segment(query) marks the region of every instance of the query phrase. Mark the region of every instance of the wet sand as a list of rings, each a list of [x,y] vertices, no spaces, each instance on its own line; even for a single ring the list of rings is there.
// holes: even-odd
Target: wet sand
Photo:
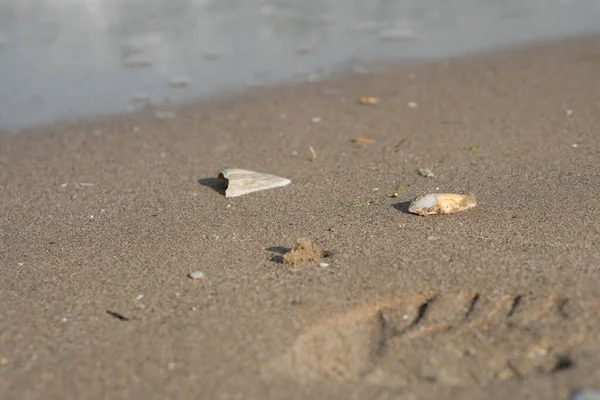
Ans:
[[[435,398],[566,399],[570,388],[596,385],[600,378],[599,340],[600,281],[600,165],[600,38],[589,38],[429,64],[405,64],[381,73],[330,79],[324,82],[256,89],[244,95],[181,107],[170,120],[156,118],[154,109],[130,116],[101,119],[0,136],[1,268],[0,391],[5,399],[162,398],[262,399],[266,398],[393,399]],[[244,168],[291,178],[290,185],[229,200],[214,183],[219,169]],[[447,216],[422,217],[407,213],[408,202],[422,192],[475,192],[479,205],[470,211]],[[300,237],[310,238],[332,253],[325,268],[313,263],[291,266],[276,261]],[[361,96],[380,97],[378,105],[358,105]],[[186,277],[192,271],[202,271],[206,279],[197,282]],[[436,177],[420,177],[418,168],[430,168]],[[372,144],[352,143],[357,136],[374,139]],[[385,196],[400,187],[398,197]]]

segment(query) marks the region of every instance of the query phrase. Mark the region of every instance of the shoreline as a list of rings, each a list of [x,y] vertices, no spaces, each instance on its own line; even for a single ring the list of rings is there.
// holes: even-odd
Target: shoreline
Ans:
[[[241,101],[246,98],[251,99],[263,92],[269,93],[292,88],[342,81],[348,82],[355,78],[359,80],[361,76],[376,76],[394,71],[403,70],[407,71],[439,64],[458,61],[467,62],[471,61],[476,62],[487,58],[508,57],[526,52],[530,49],[541,49],[565,45],[572,43],[585,42],[595,43],[600,35],[596,34],[557,38],[541,39],[519,44],[511,44],[486,50],[475,50],[458,54],[448,57],[418,58],[394,61],[383,59],[371,59],[362,64],[368,66],[364,72],[344,71],[348,69],[340,66],[333,68],[330,74],[316,81],[286,81],[229,90],[222,94],[172,103],[155,103],[151,101],[145,106],[134,111],[127,111],[60,120],[48,123],[12,129],[0,129],[0,138],[4,135],[12,135],[43,130],[59,130],[73,125],[103,123],[109,120],[117,121],[125,118],[151,118],[151,113],[157,119],[171,119],[170,114],[174,114],[179,110],[210,108],[212,103],[225,103]],[[164,116],[157,116],[160,112]]]
[[[568,389],[596,385],[600,371],[597,309],[600,305],[600,231],[597,226],[600,140],[599,128],[600,36],[436,62],[405,64],[373,75],[341,76],[318,82],[253,89],[249,93],[177,107],[173,119],[156,119],[151,112],[82,121],[0,136],[0,233],[0,299],[5,329],[0,337],[0,391],[10,398],[117,397],[134,399],[207,397],[212,398],[396,398],[568,398]],[[231,199],[200,183],[226,168],[244,168],[289,178],[291,185]],[[471,192],[477,194],[477,207],[456,215],[423,217],[407,213],[405,205],[422,192]],[[314,262],[291,267],[273,260],[304,236],[332,253],[325,268]],[[381,99],[376,105],[358,104],[363,95]],[[433,170],[433,179],[419,175],[420,167]],[[196,282],[187,276],[200,270],[205,278]],[[352,143],[358,137],[373,139],[374,143]],[[385,196],[402,186],[397,198]]]

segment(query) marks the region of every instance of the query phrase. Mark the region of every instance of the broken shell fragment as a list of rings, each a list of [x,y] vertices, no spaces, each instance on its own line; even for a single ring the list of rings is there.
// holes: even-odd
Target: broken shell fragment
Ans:
[[[474,207],[477,205],[475,195],[471,193],[466,195],[458,194],[451,194],[433,193],[419,196],[409,205],[409,212],[421,215],[446,214],[450,214],[466,210]]]
[[[379,103],[379,98],[375,97],[361,97],[360,99],[360,103],[364,105],[373,105]]]
[[[273,175],[257,172],[241,169],[237,169],[227,169],[220,171],[218,178],[229,182],[225,193],[225,197],[236,197],[258,191],[286,186],[292,182],[288,179]]]

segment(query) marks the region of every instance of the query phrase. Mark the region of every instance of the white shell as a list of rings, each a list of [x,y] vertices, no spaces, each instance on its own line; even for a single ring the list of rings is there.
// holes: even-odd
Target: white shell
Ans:
[[[225,195],[227,197],[236,197],[253,192],[286,186],[292,182],[288,179],[273,175],[241,169],[227,169],[220,171],[218,178],[228,180],[228,186]]]
[[[194,271],[196,272],[193,272],[188,275],[191,279],[196,280],[204,280],[205,278],[205,276],[203,272],[199,271]]]
[[[410,204],[409,209],[410,212],[421,215],[448,214],[459,212],[475,207],[477,205],[475,195],[471,193],[466,195],[456,194],[431,193],[425,195],[419,196]]]

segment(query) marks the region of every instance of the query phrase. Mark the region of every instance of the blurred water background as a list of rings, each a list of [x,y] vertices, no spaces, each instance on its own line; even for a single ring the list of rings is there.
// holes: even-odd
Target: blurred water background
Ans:
[[[150,103],[171,104],[239,91],[250,86],[287,82],[314,81],[336,73],[367,73],[372,66],[407,60],[449,57],[529,43],[600,33],[600,0],[0,0],[0,131],[8,132],[31,126],[98,115],[131,112]]]

